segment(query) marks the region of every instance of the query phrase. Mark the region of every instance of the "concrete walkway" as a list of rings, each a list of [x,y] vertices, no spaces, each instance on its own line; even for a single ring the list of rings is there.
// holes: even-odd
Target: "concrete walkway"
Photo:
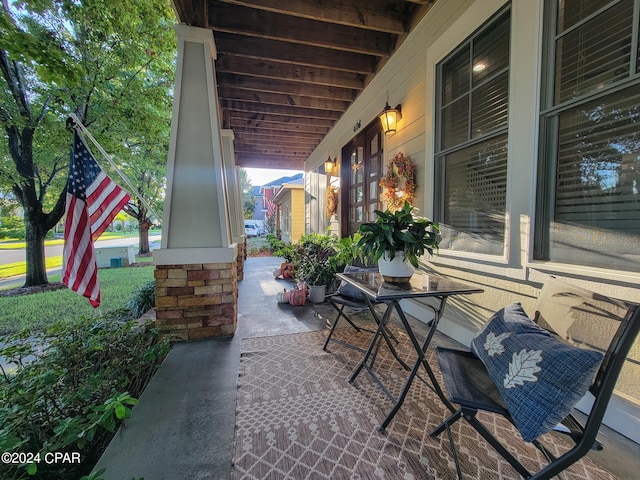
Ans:
[[[282,261],[272,257],[248,258],[245,267],[245,278],[239,282],[239,305],[237,334],[231,337],[179,343],[175,345],[144,392],[124,428],[120,429],[94,469],[107,468],[103,476],[107,480],[128,480],[141,477],[147,480],[228,479],[230,475],[235,422],[236,388],[242,338],[303,332],[324,328],[324,321],[315,311],[329,308],[326,304],[314,309],[311,303],[301,307],[277,304],[276,293],[294,286],[291,282],[273,279],[272,272]]]

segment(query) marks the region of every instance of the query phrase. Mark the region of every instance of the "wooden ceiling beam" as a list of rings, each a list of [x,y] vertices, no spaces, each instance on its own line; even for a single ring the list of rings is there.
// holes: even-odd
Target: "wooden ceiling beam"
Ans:
[[[387,56],[391,51],[394,39],[391,34],[303,18],[277,13],[217,2],[213,2],[208,12],[208,26],[216,32],[222,32],[245,35],[267,39],[285,41],[293,43],[326,48],[380,57]]]
[[[246,90],[233,87],[223,86],[218,86],[219,96],[229,100],[238,100],[248,102],[252,102],[270,105],[293,106],[333,111],[344,111],[348,106],[348,102],[339,101],[328,99],[323,99],[278,93],[270,93]]]
[[[273,131],[275,135],[280,132],[285,132],[290,135],[305,136],[312,138],[322,138],[328,133],[329,129],[317,126],[305,125],[298,124],[294,125],[271,122],[262,122],[251,124],[237,118],[231,118],[230,120],[229,127],[233,130],[248,133],[253,133],[257,134],[265,130]]]
[[[217,51],[222,54],[231,54],[250,58],[283,62],[303,66],[329,68],[329,69],[362,74],[370,74],[374,72],[376,63],[376,57],[355,53],[334,50],[326,48],[303,45],[295,45],[285,42],[249,37],[221,32],[214,35]]]
[[[310,97],[338,100],[351,103],[357,94],[353,89],[320,85],[313,85],[306,83],[285,80],[269,79],[244,76],[231,73],[218,72],[217,79],[218,86],[229,86],[258,92],[281,93]]]
[[[271,141],[247,141],[242,142],[242,146],[239,147],[240,151],[264,153],[265,152],[283,152],[289,155],[310,154],[319,142],[309,143],[301,144],[303,143],[296,143],[292,141],[288,143]]]
[[[307,145],[319,143],[323,136],[318,134],[303,132],[297,132],[281,130],[272,130],[257,128],[252,129],[246,128],[235,128],[234,133],[244,141],[251,143],[262,142],[274,143],[273,139],[277,139],[276,143],[282,141],[288,144]]]
[[[206,11],[208,3],[206,0],[172,0],[173,7],[177,17],[184,24],[197,27],[206,28],[207,26],[207,16]]]
[[[290,107],[271,105],[268,106],[263,104],[257,103],[233,100],[228,100],[221,98],[222,107],[231,110],[235,110],[256,113],[263,113],[287,116],[295,117],[316,118],[335,120],[339,119],[343,112],[339,111],[332,111],[292,106]]]
[[[389,11],[383,0],[369,0],[368,2],[356,5],[352,0],[328,0],[321,2],[314,0],[221,0],[225,3],[244,6],[304,18],[320,20],[343,25],[380,31],[398,35],[405,32],[402,16],[402,12]]]
[[[285,158],[281,156],[268,154],[257,155],[255,154],[246,153],[241,155],[236,155],[236,165],[239,167],[249,168],[247,167],[256,168],[283,169],[300,170],[304,170],[304,162],[305,158],[301,157],[297,158]]]
[[[263,122],[267,122],[281,124],[283,128],[289,128],[294,129],[298,126],[309,127],[316,127],[328,130],[332,127],[335,121],[331,119],[295,117],[287,115],[280,115],[265,113],[250,112],[234,110],[230,110],[225,113],[225,118],[229,119],[232,123],[234,121],[243,122],[249,126],[259,125]]]
[[[363,90],[366,76],[358,74],[314,67],[293,65],[281,62],[238,57],[222,54],[216,62],[216,71],[257,77],[261,78],[282,79],[317,85],[330,86],[353,89],[359,91]]]
[[[287,158],[296,159],[298,158],[305,159],[312,153],[312,149],[307,150],[303,150],[284,147],[276,147],[265,145],[263,148],[244,145],[237,148],[234,147],[234,151],[240,155],[244,154],[253,155],[276,155]]]

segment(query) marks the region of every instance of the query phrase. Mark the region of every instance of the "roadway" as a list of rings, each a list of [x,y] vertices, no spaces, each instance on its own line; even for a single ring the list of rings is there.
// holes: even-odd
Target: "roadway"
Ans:
[[[136,236],[122,238],[96,241],[94,245],[97,248],[127,246],[131,245],[138,246],[140,239]],[[25,259],[25,248],[19,248],[17,249],[4,249],[0,250],[0,265],[24,261]],[[0,279],[0,289],[19,287],[23,285],[25,276],[23,275]],[[47,258],[52,257],[63,255],[63,244],[59,245],[45,246],[45,254]],[[160,247],[161,234],[149,235],[150,250],[152,250]],[[48,276],[59,274],[61,270],[60,266],[46,270]]]

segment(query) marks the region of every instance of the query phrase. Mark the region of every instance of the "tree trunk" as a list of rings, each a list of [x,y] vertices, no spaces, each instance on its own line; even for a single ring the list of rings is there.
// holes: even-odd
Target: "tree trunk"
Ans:
[[[24,287],[43,285],[47,285],[48,281],[46,270],[45,250],[44,245],[47,230],[43,230],[38,222],[29,221],[25,217],[26,239],[26,277]]]
[[[150,253],[149,240],[149,230],[152,224],[149,220],[145,218],[145,219],[139,222],[139,248],[138,255]]]

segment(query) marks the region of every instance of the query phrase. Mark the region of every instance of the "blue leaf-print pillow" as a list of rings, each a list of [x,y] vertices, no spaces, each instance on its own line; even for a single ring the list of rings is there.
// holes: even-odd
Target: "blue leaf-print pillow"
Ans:
[[[546,330],[539,327],[527,317],[520,303],[512,303],[493,315],[484,329],[472,339],[471,349],[483,362],[492,380],[498,387],[517,428],[525,441],[529,442],[553,428],[570,413],[577,403],[587,392],[603,357],[600,352],[576,347],[563,342]]]

